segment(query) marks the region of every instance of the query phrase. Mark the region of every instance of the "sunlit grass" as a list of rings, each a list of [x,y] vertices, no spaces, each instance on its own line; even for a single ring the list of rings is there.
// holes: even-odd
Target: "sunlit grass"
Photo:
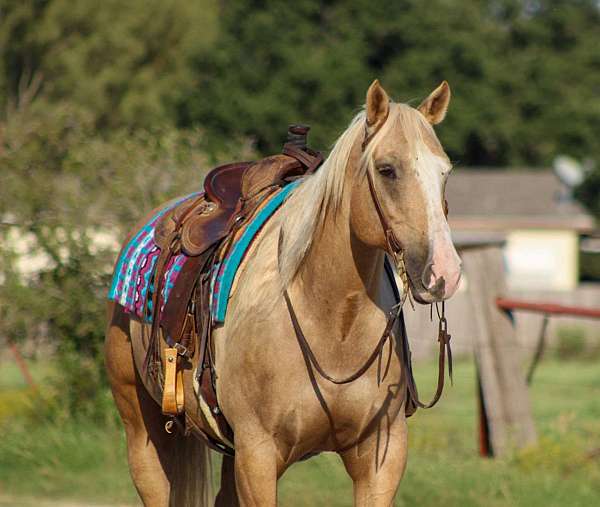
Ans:
[[[536,374],[531,394],[535,418],[540,437],[538,445],[502,459],[481,459],[477,453],[475,386],[473,364],[468,361],[460,361],[456,366],[454,387],[449,387],[439,405],[430,411],[421,410],[409,420],[410,442],[408,467],[396,501],[398,506],[554,506],[600,505],[600,459],[589,453],[600,446],[600,366],[592,362],[543,362]],[[3,495],[49,498],[66,498],[105,503],[137,503],[136,495],[129,478],[122,428],[108,416],[104,424],[70,421],[55,426],[44,421],[23,423],[23,416],[16,415],[0,421],[0,490]],[[279,483],[280,504],[284,506],[343,506],[352,504],[352,485],[338,457],[332,454],[324,454],[290,468]],[[416,364],[417,379],[424,398],[434,389],[435,364]],[[13,384],[10,390],[0,391],[0,400],[9,392],[14,396],[21,391]]]

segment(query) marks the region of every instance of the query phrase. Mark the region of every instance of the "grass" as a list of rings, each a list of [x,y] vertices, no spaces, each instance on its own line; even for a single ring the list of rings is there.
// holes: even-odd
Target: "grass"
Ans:
[[[542,362],[536,374],[531,394],[535,419],[541,440],[536,446],[504,459],[482,459],[477,456],[475,385],[475,373],[471,361],[456,364],[455,385],[447,390],[439,405],[428,411],[420,410],[409,421],[410,442],[408,467],[397,497],[396,505],[447,506],[569,506],[600,505],[600,459],[586,459],[586,453],[600,446],[600,364],[587,362]],[[337,457],[327,455],[295,466],[284,476],[280,486],[282,505],[351,505],[351,485]],[[435,365],[415,366],[422,391],[433,388]]]
[[[24,495],[47,498],[61,498],[92,499],[106,503],[122,502],[133,503],[137,500],[128,475],[124,442],[120,429],[116,425],[111,428],[97,426],[89,424],[82,426],[73,422],[54,427],[42,425],[35,429],[23,429],[11,427],[10,422],[0,445],[0,483],[2,490],[14,496]]]
[[[531,393],[533,408],[540,440],[538,445],[502,459],[483,459],[477,456],[475,385],[473,364],[467,360],[456,364],[455,385],[448,389],[437,408],[427,411],[421,410],[409,420],[410,438],[408,467],[396,500],[397,506],[525,506],[530,507],[600,505],[600,458],[586,457],[589,452],[600,447],[600,368],[598,362],[550,360],[542,363],[537,371]],[[112,504],[137,504],[137,498],[129,479],[123,433],[113,413],[103,422],[79,424],[67,418],[61,425],[45,423],[24,424],[20,415],[2,416],[0,411],[0,505],[34,505],[25,498],[65,499]],[[292,466],[279,482],[280,504],[284,506],[346,506],[352,503],[352,485],[336,455],[324,454],[305,462]],[[416,368],[422,392],[433,389],[435,364],[417,364]],[[0,369],[0,395],[23,388],[3,365]],[[11,495],[3,504],[2,495]],[[15,503],[15,499],[23,498],[22,503]]]

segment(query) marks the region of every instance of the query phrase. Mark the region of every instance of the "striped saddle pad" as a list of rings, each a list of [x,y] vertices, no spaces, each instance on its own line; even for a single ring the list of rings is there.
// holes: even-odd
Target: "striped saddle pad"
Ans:
[[[115,269],[111,286],[107,297],[124,307],[126,311],[147,322],[151,322],[153,312],[152,305],[152,298],[154,275],[157,260],[160,254],[160,249],[154,241],[154,231],[157,223],[166,212],[183,202],[197,197],[201,192],[196,192],[170,204],[154,215],[132,238],[121,252]],[[297,180],[271,195],[255,216],[245,227],[231,247],[227,256],[221,263],[214,266],[211,284],[211,315],[214,323],[224,323],[232,285],[238,269],[254,239],[263,226],[281,205],[289,194],[301,181]],[[189,257],[182,253],[171,258],[166,268],[162,287],[160,315],[177,280],[179,274]]]

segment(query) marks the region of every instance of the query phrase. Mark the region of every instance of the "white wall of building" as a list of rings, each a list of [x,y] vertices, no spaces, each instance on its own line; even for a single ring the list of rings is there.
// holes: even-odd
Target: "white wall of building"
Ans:
[[[505,254],[508,287],[512,290],[537,290],[568,291],[573,290],[577,287],[579,274],[578,244],[579,240],[578,235],[575,231],[565,230],[515,230],[507,233],[506,239]]]

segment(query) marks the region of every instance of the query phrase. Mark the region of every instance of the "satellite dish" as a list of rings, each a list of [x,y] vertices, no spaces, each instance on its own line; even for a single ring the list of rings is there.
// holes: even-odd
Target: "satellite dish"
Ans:
[[[573,158],[565,155],[558,155],[553,162],[553,170],[561,182],[566,186],[572,189],[580,185],[584,181],[585,172],[581,164]]]

